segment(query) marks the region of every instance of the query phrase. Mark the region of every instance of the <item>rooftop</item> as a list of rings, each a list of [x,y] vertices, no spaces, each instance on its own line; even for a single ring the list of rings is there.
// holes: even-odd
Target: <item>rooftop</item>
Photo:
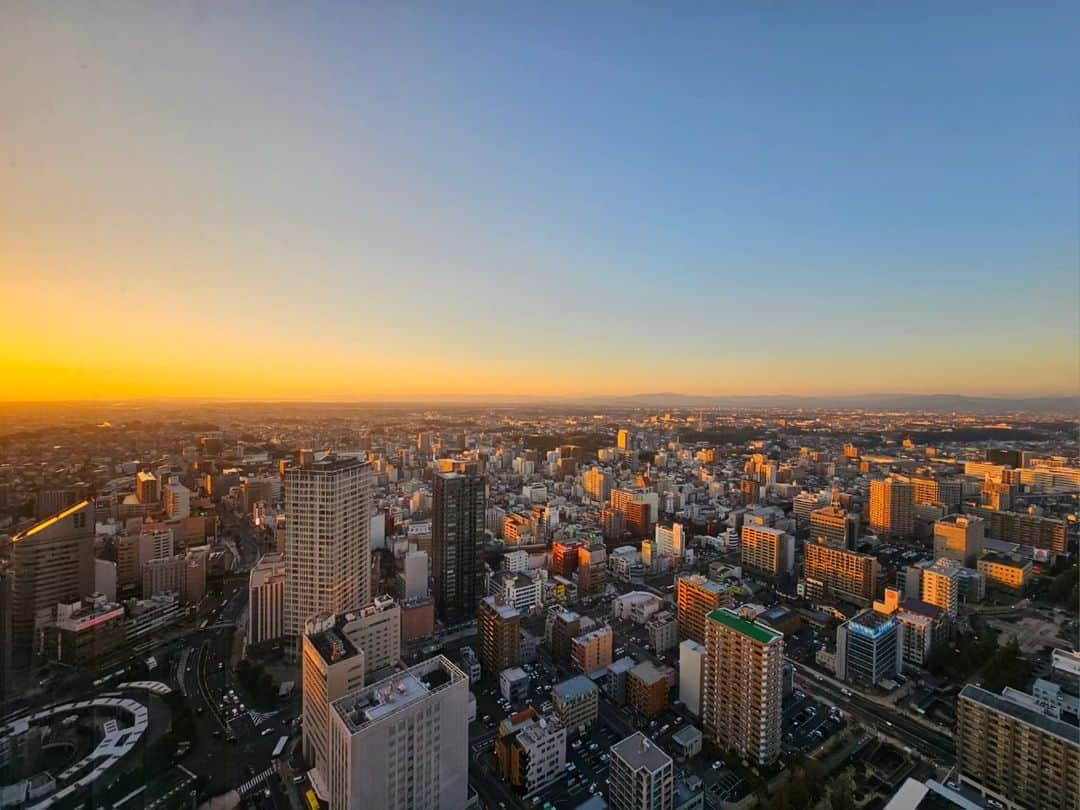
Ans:
[[[733,630],[747,636],[755,641],[764,644],[769,644],[783,637],[781,633],[765,626],[742,618],[730,610],[723,608],[709,612],[708,619],[716,621]]]
[[[579,675],[557,684],[552,688],[552,693],[564,701],[572,701],[580,698],[588,694],[598,692],[598,687],[589,678],[583,675]]]
[[[497,612],[500,617],[504,619],[512,619],[521,615],[519,610],[511,605],[505,604],[493,596],[487,596],[482,601]]]
[[[453,684],[467,680],[467,676],[448,659],[440,655],[390,676],[334,702],[333,709],[343,721],[350,733],[356,734],[368,725],[380,721]]]
[[[611,746],[611,754],[620,758],[632,769],[636,770],[643,769],[654,773],[672,764],[672,760],[664,751],[641,732],[638,732]]]
[[[651,661],[642,661],[630,671],[633,676],[647,685],[651,685],[665,678],[665,672],[658,667]]]

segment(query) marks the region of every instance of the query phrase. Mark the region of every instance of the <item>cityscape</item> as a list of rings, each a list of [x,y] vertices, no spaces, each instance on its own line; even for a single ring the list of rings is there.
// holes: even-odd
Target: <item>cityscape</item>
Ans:
[[[1064,413],[534,406],[177,405],[82,407],[112,417],[92,424],[77,409],[60,425],[36,409],[8,406],[0,448],[0,572],[3,800],[6,807],[646,808],[1077,807],[1072,783],[1080,766],[1080,679],[1076,421]]]
[[[1080,810],[1080,212],[1078,148],[1080,7],[1074,2],[816,2],[614,3],[174,2],[0,1],[0,601],[0,810]]]

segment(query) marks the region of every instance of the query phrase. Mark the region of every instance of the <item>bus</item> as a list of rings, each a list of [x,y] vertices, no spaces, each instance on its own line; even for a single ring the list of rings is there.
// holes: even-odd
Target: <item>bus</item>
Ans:
[[[275,758],[281,755],[284,749],[288,739],[288,735],[279,738],[271,754],[271,758]]]

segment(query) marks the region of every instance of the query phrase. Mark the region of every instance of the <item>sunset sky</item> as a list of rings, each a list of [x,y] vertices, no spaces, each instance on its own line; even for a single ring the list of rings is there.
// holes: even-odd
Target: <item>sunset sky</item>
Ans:
[[[0,400],[192,397],[260,399],[398,399],[458,396],[627,394],[659,390],[704,394],[916,392],[1031,395],[1075,393],[1080,383],[1078,175],[1080,13],[1074,3],[745,3],[687,5],[655,12],[625,3],[456,4],[397,10],[396,4],[6,3],[0,6],[0,269],[4,322],[0,335]]]

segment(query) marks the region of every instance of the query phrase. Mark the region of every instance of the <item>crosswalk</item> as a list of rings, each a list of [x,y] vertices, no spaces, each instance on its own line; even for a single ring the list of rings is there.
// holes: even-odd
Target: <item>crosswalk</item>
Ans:
[[[273,771],[273,767],[267,767],[264,771],[252,777],[242,784],[238,789],[238,792],[242,797],[254,791],[270,776]]]

